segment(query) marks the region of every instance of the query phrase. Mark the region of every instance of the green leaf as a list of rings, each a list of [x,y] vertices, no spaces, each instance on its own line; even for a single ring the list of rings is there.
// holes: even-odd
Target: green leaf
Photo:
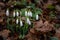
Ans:
[[[58,40],[58,38],[56,37],[50,37],[50,40]]]
[[[23,29],[23,35],[24,33],[25,35],[28,30],[28,26],[29,27],[27,23],[25,23]]]
[[[56,16],[56,15],[52,10],[49,14],[49,15],[51,18],[55,18]]]
[[[36,4],[37,3],[41,0],[35,0]]]
[[[13,5],[18,5],[22,4],[18,1],[14,2],[13,1]]]
[[[35,4],[31,3],[27,6],[27,9],[29,5],[30,7],[31,8],[35,8]]]
[[[60,24],[55,24],[55,27],[58,28],[60,27]]]
[[[55,9],[56,8],[52,5],[47,5],[47,8],[51,10]]]
[[[25,16],[25,10],[27,9],[21,9],[21,14],[22,12],[21,16]]]

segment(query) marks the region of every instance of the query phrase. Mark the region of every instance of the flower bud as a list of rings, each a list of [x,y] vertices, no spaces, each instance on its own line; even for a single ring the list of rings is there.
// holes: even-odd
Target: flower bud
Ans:
[[[40,19],[39,18],[38,14],[37,16],[36,14],[36,20]]]
[[[23,23],[20,19],[20,26],[23,26]]]
[[[26,10],[25,12],[25,16],[28,16],[28,14]]]
[[[30,11],[28,11],[28,16],[32,17],[32,12]]]
[[[17,10],[16,16],[18,17],[19,16],[19,12]]]
[[[19,20],[17,18],[16,20],[16,24],[18,24]]]
[[[6,16],[9,16],[9,10],[7,8],[6,12]]]
[[[15,10],[13,13],[13,17],[15,17]]]
[[[32,18],[32,12],[30,10],[30,15]]]

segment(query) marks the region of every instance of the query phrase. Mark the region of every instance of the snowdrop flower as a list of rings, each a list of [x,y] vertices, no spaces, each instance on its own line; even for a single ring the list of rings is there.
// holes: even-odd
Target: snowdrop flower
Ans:
[[[20,19],[20,26],[23,26],[23,23]]]
[[[25,16],[28,16],[28,12],[26,10],[25,12]]]
[[[19,12],[17,10],[16,16],[19,16]]]
[[[32,17],[32,12],[30,12],[30,16]]]
[[[17,25],[19,21],[19,20],[17,18],[16,23]]]
[[[36,14],[36,20],[40,19],[39,18],[38,14],[37,16]]]
[[[30,26],[31,24],[31,20],[30,22],[29,18],[27,18],[27,22]]]
[[[9,10],[7,8],[6,12],[6,16],[9,16]]]
[[[32,17],[32,12],[30,11],[28,11],[28,16]]]
[[[13,17],[15,17],[15,10],[13,13]]]

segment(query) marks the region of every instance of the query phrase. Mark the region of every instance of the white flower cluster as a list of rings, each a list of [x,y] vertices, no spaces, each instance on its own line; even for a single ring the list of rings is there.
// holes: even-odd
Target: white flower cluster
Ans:
[[[19,22],[19,19],[16,19],[16,23],[17,25],[20,21],[20,26],[23,26],[23,23],[21,19]]]
[[[28,11],[25,11],[25,16],[29,16],[32,17],[32,12],[30,11],[26,12]],[[36,18],[36,20],[39,20],[39,17],[37,13]]]
[[[32,12],[30,11],[25,11],[25,16],[32,17]],[[13,17],[17,16],[18,17],[19,16],[19,12],[17,11],[18,12],[13,11]],[[27,18],[26,21],[27,24],[31,25],[31,22],[29,18]],[[6,12],[6,16],[9,16],[9,10],[7,8]],[[20,21],[20,26],[23,26],[23,23],[21,19]],[[36,16],[36,20],[40,19],[39,18],[38,13]],[[18,24],[19,23],[19,19],[16,19],[16,24]],[[20,13],[22,14],[21,11]]]
[[[19,12],[17,10],[16,14],[14,10],[13,15],[13,17],[18,16],[19,16]],[[6,16],[9,16],[9,10],[7,8],[6,12]]]
[[[29,16],[32,17],[32,12],[30,10],[29,12],[25,11],[25,16]],[[27,23],[27,24],[31,25],[31,22],[28,17],[26,21]],[[23,23],[21,19],[20,22],[20,26],[23,26]],[[16,23],[17,25],[19,20],[17,18]],[[16,16],[19,16],[19,13],[17,12]],[[13,15],[15,16],[15,11]]]
[[[32,12],[30,11],[26,12],[28,11],[25,11],[25,16],[28,16],[32,17]]]
[[[13,17],[17,16],[18,17],[19,16],[19,12],[17,11],[16,13],[14,10],[13,15]]]

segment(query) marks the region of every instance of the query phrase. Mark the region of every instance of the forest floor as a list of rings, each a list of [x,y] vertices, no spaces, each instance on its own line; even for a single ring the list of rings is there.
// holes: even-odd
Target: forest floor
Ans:
[[[58,28],[55,28],[55,31],[56,33],[55,34],[54,37],[57,37],[58,38],[58,40],[60,40],[60,0],[48,0],[48,1],[45,1],[43,0],[43,1],[41,0],[38,4],[37,6],[39,6],[43,10],[43,17],[44,17],[44,19],[46,19],[46,20],[50,21],[50,24],[56,24],[56,23],[59,24],[59,27]],[[2,1],[0,1],[0,40],[6,39],[6,40],[17,40],[18,36],[16,33],[13,36],[10,36],[10,33],[12,31],[6,29],[6,15],[5,14],[6,5],[10,6],[11,5]],[[37,30],[37,29],[39,29],[39,31],[42,31],[45,32],[46,29],[48,30],[48,28],[41,28],[40,30],[38,26],[40,26],[40,24],[43,24],[43,23],[40,22],[40,23],[39,22],[35,22],[38,23],[35,25],[35,29],[34,28],[31,28],[31,30],[29,31],[26,37],[28,40],[33,40],[34,38],[33,38],[34,36],[31,36],[33,33],[35,35],[39,34],[39,33],[35,32],[35,29]],[[55,7],[55,9],[51,10],[54,11],[56,13],[56,19],[50,19],[50,17],[49,16],[48,13],[50,13],[51,11],[50,9],[49,10],[47,5],[50,5],[51,4]],[[35,40],[41,40],[38,38],[35,39]],[[46,25],[49,25],[49,24],[46,24]],[[30,37],[29,39],[28,37]],[[42,29],[45,29],[45,30]],[[41,3],[42,2],[42,3]],[[45,24],[44,24],[45,25]],[[32,30],[32,31],[31,30]],[[36,34],[35,33],[36,33]],[[44,34],[44,33],[43,33]]]

